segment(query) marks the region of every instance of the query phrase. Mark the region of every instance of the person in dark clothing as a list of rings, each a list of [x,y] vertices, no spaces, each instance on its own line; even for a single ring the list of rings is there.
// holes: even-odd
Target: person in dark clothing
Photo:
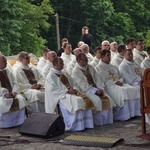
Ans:
[[[91,51],[92,47],[92,41],[93,37],[89,32],[89,28],[86,26],[83,27],[81,33],[82,31],[82,36],[80,40],[84,42],[86,45],[87,43]]]
[[[68,43],[68,39],[67,38],[63,38],[61,42],[62,47],[57,51],[57,56],[59,56],[59,58],[64,51],[64,48],[63,47],[65,43]]]

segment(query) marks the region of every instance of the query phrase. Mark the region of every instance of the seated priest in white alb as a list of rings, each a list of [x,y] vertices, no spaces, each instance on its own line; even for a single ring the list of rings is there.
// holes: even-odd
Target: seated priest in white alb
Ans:
[[[145,57],[145,58],[141,63],[141,67],[143,71],[143,72],[148,68],[150,68],[150,47],[148,47],[147,50],[147,55],[149,56]]]
[[[7,67],[12,73],[13,71],[13,69],[11,65],[8,61],[7,59]],[[4,55],[1,53],[0,51],[0,55]]]
[[[101,56],[101,51],[102,51],[100,46],[96,47],[95,46],[94,53],[95,57],[93,59],[90,63],[90,65],[91,65],[95,68],[98,64],[100,60]]]
[[[126,49],[124,56],[124,60],[122,62],[119,67],[119,70],[121,74],[124,78],[125,83],[129,84],[138,88],[139,90],[140,86],[140,82],[142,78],[142,68],[136,63],[135,62],[133,59],[133,53],[131,49]]]
[[[126,49],[126,45],[124,44],[119,44],[118,47],[118,52],[113,58],[112,60],[111,58],[111,63],[112,65],[117,67],[118,68],[121,63],[122,62],[124,58],[124,54]]]
[[[78,131],[83,130],[86,128],[92,128],[94,127],[93,123],[92,110],[90,109],[94,108],[94,106],[92,102],[84,95],[78,92],[77,86],[76,88],[73,81],[73,79],[64,70],[62,71],[64,65],[63,62],[62,58],[57,57],[53,60],[53,64],[54,68],[51,69],[49,74],[47,76],[45,86],[45,109],[46,113],[56,113],[58,103],[63,117],[64,118],[65,128],[66,131]]]
[[[46,78],[48,74],[49,73],[51,68],[53,68],[53,64],[52,63],[54,58],[58,56],[57,55],[55,51],[51,51],[47,53],[47,60],[46,64],[42,70],[41,74],[44,75],[42,76]]]
[[[6,56],[0,55],[0,128],[5,128],[17,126],[21,124],[25,121],[25,107],[29,106],[25,98],[19,94],[18,95],[18,90],[19,88],[17,82],[14,77],[11,71],[6,67],[7,65],[7,61],[5,57]]]
[[[143,58],[147,57],[147,54],[144,50],[144,41],[142,40],[137,40],[136,43],[136,45],[134,49],[133,50],[133,59],[135,62],[136,63],[139,65],[141,65],[141,62],[145,59]]]
[[[67,67],[71,60],[72,61],[75,57],[72,53],[72,47],[70,43],[65,43],[63,47],[64,48],[64,52],[62,53],[61,58],[63,59],[64,65],[64,69],[67,70]]]
[[[20,88],[20,92],[22,92],[24,94],[32,109],[32,112],[43,112],[45,111],[44,104],[44,99],[45,95],[44,90],[44,78],[39,72],[36,68],[32,67],[30,69],[30,58],[27,52],[20,52],[18,56],[20,63],[21,63],[15,73],[16,77],[17,80]]]
[[[99,125],[112,124],[113,122],[113,116],[112,107],[116,106],[115,105],[113,101],[106,93],[104,89],[103,84],[99,75],[96,71],[92,66],[88,64],[88,60],[85,54],[84,53],[80,53],[77,57],[77,62],[75,67],[73,70],[72,76],[74,80],[78,85],[83,93],[89,98],[90,98],[93,103],[95,106],[95,110],[93,110],[93,114],[94,122],[95,125]]]
[[[13,68],[13,72],[15,76],[15,73],[20,65],[21,65],[21,63],[18,57],[18,56],[17,54],[17,58],[15,63],[12,68]],[[31,62],[29,65],[30,67],[34,67],[35,69],[35,67]],[[21,51],[24,52],[26,51]]]
[[[88,63],[90,64],[90,63],[93,59],[94,58],[90,52],[89,46],[87,44],[83,44],[80,48],[82,49],[84,54],[86,55],[88,59]]]
[[[109,96],[114,99],[117,106],[118,107],[114,108],[114,119],[117,120],[127,120],[135,116],[140,116],[140,95],[139,90],[135,87],[128,84],[126,84],[122,81],[125,79],[121,76],[120,77],[119,71],[116,67],[110,64],[111,55],[109,50],[103,50],[101,54],[101,58],[100,62],[97,66],[96,69],[99,73],[101,77],[102,77],[105,84],[105,89]]]
[[[117,42],[113,41],[115,42],[110,43],[110,48],[111,56],[111,60],[112,60],[114,56],[118,53],[118,46]]]
[[[75,67],[76,61],[76,56],[80,53],[83,52],[80,48],[75,48],[73,51],[73,52],[75,56],[75,58],[72,59],[69,63],[67,67],[67,73],[71,75],[74,67]]]
[[[40,72],[46,64],[47,60],[47,53],[51,51],[51,50],[47,48],[45,49],[44,49],[42,53],[42,57],[40,58],[38,64],[37,62],[37,67]]]

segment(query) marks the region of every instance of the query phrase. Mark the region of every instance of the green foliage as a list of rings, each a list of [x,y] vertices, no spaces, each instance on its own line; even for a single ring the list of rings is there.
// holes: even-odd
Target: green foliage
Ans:
[[[23,50],[26,51],[31,52],[37,55],[42,52],[40,52],[45,46],[46,40],[41,37],[40,33],[41,29],[48,31],[50,24],[46,21],[48,21],[49,14],[53,13],[53,10],[50,5],[49,0],[44,0],[39,3],[37,3],[33,0],[32,1],[24,0],[16,0],[12,2],[13,1],[6,0],[2,0],[0,7],[0,17],[1,15],[0,24],[0,29],[1,27],[0,34],[0,50],[6,55],[13,55]]]
[[[149,28],[150,18],[150,12],[149,7],[150,5],[150,1],[144,0],[118,0],[120,1],[114,0],[74,0],[70,1],[64,0],[65,1],[54,0],[56,1],[51,1],[54,11],[58,13],[59,17],[60,34],[60,38],[67,37],[75,48],[77,42],[80,40],[81,34],[81,28],[85,25],[89,27],[90,31],[93,36],[93,47],[100,45],[103,40],[108,40],[111,42],[115,40],[120,43],[124,43],[126,39],[130,37],[134,37],[137,39],[144,39]],[[49,45],[53,48],[56,44],[56,38],[54,38],[56,32],[54,19],[50,20],[52,28],[51,27],[50,32],[54,35],[49,39],[55,41]]]
[[[22,50],[34,53],[34,54],[39,56],[41,54],[41,50],[46,46],[53,50],[57,51],[56,30],[56,22],[55,13],[57,12],[59,16],[60,38],[61,39],[65,37],[69,39],[69,41],[75,49],[77,43],[81,37],[81,28],[85,25],[89,27],[89,31],[93,36],[93,43],[92,47],[99,46],[103,40],[116,41],[119,43],[124,43],[126,39],[130,37],[134,37],[137,39],[145,39],[146,46],[149,46],[150,33],[150,29],[149,25],[150,21],[150,10],[149,8],[150,4],[150,0],[101,0],[74,0],[70,1],[66,0],[61,1],[59,0],[51,0],[1,0],[0,11],[0,51],[6,55],[12,55],[16,54]]]
[[[149,29],[146,35],[145,43],[146,47],[150,47],[150,31]]]
[[[18,46],[19,46],[19,40],[21,36],[20,31],[22,27],[21,28],[23,21],[16,19],[19,18],[23,15],[21,11],[17,6],[18,1],[17,3],[16,1],[14,2],[7,0],[3,0],[1,1],[0,10],[0,17],[1,15],[0,22],[0,49],[5,55],[9,55],[11,52],[11,48],[14,47],[14,48]]]

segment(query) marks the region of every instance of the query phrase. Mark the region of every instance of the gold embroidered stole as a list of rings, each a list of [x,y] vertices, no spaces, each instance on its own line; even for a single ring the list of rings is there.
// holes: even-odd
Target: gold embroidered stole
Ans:
[[[106,110],[111,108],[110,103],[110,101],[108,97],[106,96],[102,96],[95,94],[98,96],[99,96],[102,102],[102,110]],[[87,70],[83,71],[85,70],[82,70],[83,73],[86,77],[89,84],[93,85],[93,87],[96,87],[96,85],[93,80],[93,78],[89,69],[88,67]]]
[[[142,73],[140,69],[137,67],[138,68],[134,68],[134,72],[139,76],[142,77]]]
[[[17,98],[13,98],[13,102],[11,108],[10,107],[10,112],[16,111],[19,110],[19,103]]]
[[[93,78],[89,69],[88,67],[85,71],[83,70],[81,70],[86,77],[89,84],[92,85],[94,86],[92,87],[96,87],[96,83],[95,85]]]
[[[119,79],[114,75],[115,74],[109,71],[108,80],[110,80],[115,81]]]
[[[1,87],[3,87],[7,89],[8,89],[9,92],[12,92],[12,88],[8,77],[6,71],[7,70],[2,70],[4,71],[0,71],[0,75]]]
[[[38,82],[36,81],[38,80],[36,80],[33,72],[30,68],[29,70],[23,69],[24,72],[30,84],[32,85]]]
[[[82,94],[78,92],[77,95],[77,96],[82,97],[82,98],[84,101],[85,105],[85,109],[90,109],[95,107],[91,100],[83,94]],[[63,75],[56,74],[64,85],[65,85],[68,90],[73,89],[70,84],[67,77],[66,76],[62,74]]]

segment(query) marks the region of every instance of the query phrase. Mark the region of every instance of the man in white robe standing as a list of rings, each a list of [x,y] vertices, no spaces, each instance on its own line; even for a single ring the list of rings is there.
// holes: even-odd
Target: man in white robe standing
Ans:
[[[148,68],[150,68],[150,47],[148,47],[147,50],[147,55],[149,56],[145,57],[146,58],[142,61],[141,65],[142,70],[143,68],[143,72]]]
[[[141,65],[141,63],[147,55],[147,54],[144,50],[143,52],[144,48],[144,41],[142,40],[137,40],[136,45],[136,46],[133,50],[133,59],[135,62],[136,63],[139,65]]]
[[[101,58],[100,62],[96,67],[96,69],[99,73],[103,79],[105,86],[106,91],[111,98],[113,98],[113,99],[118,107],[115,108],[114,115],[115,120],[127,120],[131,118],[132,117],[141,115],[140,114],[140,94],[138,89],[134,87],[124,83],[123,80],[124,80],[123,77],[120,76],[118,69],[110,64],[110,58],[111,60],[110,51],[108,50],[103,50],[101,54]]]
[[[101,56],[101,52],[102,50],[100,46],[96,47],[95,46],[94,53],[95,57],[93,59],[90,63],[90,65],[91,65],[95,68],[98,64],[100,60]]]
[[[122,44],[118,45],[118,52],[113,58],[111,61],[111,63],[112,65],[117,67],[118,68],[121,63],[122,62],[124,58],[124,54],[126,49],[126,45],[125,44]]]
[[[94,123],[96,125],[102,125],[109,124],[113,123],[113,116],[112,107],[115,106],[114,102],[110,99],[108,95],[106,95],[101,79],[95,70],[91,65],[88,65],[88,60],[85,54],[84,53],[80,53],[77,57],[77,62],[75,67],[73,70],[72,76],[74,80],[78,85],[83,93],[88,97],[91,99],[95,106],[96,107],[94,113],[93,111]],[[105,107],[104,102],[106,102],[106,106]]]
[[[71,75],[72,75],[73,68],[75,67],[76,61],[76,56],[80,53],[83,52],[80,48],[75,48],[73,51],[73,52],[75,56],[75,58],[72,59],[69,63],[67,67],[67,73]]]
[[[21,63],[15,73],[16,77],[17,80],[20,88],[20,92],[22,92],[25,96],[31,107],[31,112],[45,112],[44,102],[45,100],[44,85],[45,81],[44,78],[39,72],[36,68],[32,67],[30,67],[30,58],[27,52],[20,52],[18,56],[20,63]]]
[[[80,48],[82,49],[83,53],[87,56],[88,60],[89,65],[90,63],[93,59],[94,58],[90,52],[89,46],[87,44],[83,44]]]
[[[42,55],[42,56],[39,60],[37,64],[37,67],[40,72],[46,64],[47,60],[47,53],[52,50],[49,49],[47,48],[43,50]]]
[[[115,42],[110,43],[110,48],[111,56],[111,60],[112,60],[114,56],[118,53],[118,43],[114,41]]]
[[[57,56],[56,52],[52,51],[51,51],[47,53],[47,60],[46,64],[42,70],[41,74],[42,74],[44,78],[46,78],[51,68],[53,68],[53,63],[52,65],[53,59]]]
[[[91,108],[95,108],[92,102],[88,99],[83,99],[84,96],[81,97],[80,94],[75,86],[72,78],[63,70],[63,66],[64,66],[62,58],[56,57],[53,61],[53,65],[55,67],[51,69],[50,72],[47,76],[45,86],[45,107],[46,113],[55,113],[57,108],[58,103],[64,119],[65,126],[65,130],[68,131],[78,131],[83,130],[86,128],[93,128],[93,123],[92,112]],[[89,103],[84,104],[87,100]],[[88,105],[85,104],[90,104]]]
[[[126,49],[131,49],[132,51],[135,47],[135,39],[131,37],[127,39],[126,42]]]
[[[74,58],[75,60],[75,57],[72,53],[72,47],[70,43],[65,43],[64,46],[64,51],[61,55],[62,60],[63,58],[64,65],[64,69],[67,70],[67,67],[71,60],[72,61]]]
[[[19,94],[18,90],[19,88],[17,82],[14,77],[11,71],[6,67],[7,65],[7,61],[5,57],[6,56],[0,55],[0,128],[4,128],[13,127],[22,124],[25,120],[25,107],[29,106],[25,98]]]

